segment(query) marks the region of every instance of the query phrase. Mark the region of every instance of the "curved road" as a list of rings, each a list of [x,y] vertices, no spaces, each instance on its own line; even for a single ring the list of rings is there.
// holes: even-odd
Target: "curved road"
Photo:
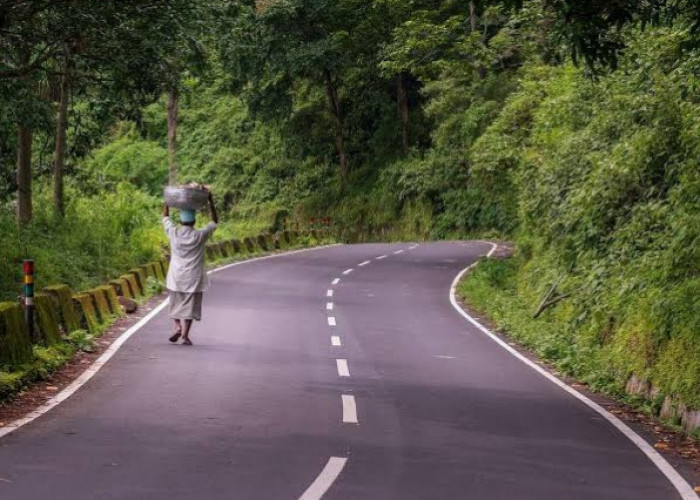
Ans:
[[[457,273],[491,248],[484,242],[339,246],[302,252],[228,268],[213,276],[213,289],[205,296],[204,320],[193,329],[194,348],[168,345],[169,325],[165,312],[159,314],[125,344],[109,363],[75,395],[42,417],[0,440],[0,498],[6,500],[189,500],[193,499],[288,500],[419,500],[466,499],[477,500],[660,500],[681,498],[671,484],[643,453],[602,417],[515,358],[459,316],[448,301],[449,286]]]

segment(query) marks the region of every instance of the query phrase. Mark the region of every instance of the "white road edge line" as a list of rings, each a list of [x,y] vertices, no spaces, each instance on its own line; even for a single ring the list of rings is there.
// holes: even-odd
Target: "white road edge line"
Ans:
[[[331,289],[327,290],[326,296],[329,297],[333,297],[334,293],[335,292]]]
[[[346,359],[336,359],[337,370],[340,377],[350,377],[350,375],[348,363]]]
[[[353,270],[353,268],[351,268],[346,270],[341,274],[346,275],[350,274]]]
[[[357,409],[354,395],[346,395],[344,394],[340,397],[342,398],[343,412],[343,423],[349,423],[358,424]]]
[[[641,450],[647,457],[668,479],[680,495],[683,500],[698,500],[698,497],[689,483],[644,439],[618,418],[590,399],[572,388],[524,356],[493,333],[465,311],[458,303],[456,299],[456,288],[463,275],[478,265],[477,261],[461,271],[455,278],[450,289],[450,302],[456,311],[505,350],[531,368],[602,416]],[[492,249],[488,252],[487,257],[491,257],[497,247],[495,243],[485,242],[492,245]]]
[[[336,326],[336,321],[335,317],[331,317],[333,316],[329,317],[328,318],[328,325],[332,327]]]
[[[371,261],[369,260],[365,261],[361,262],[363,263],[358,264],[359,267],[363,267],[371,263]]]
[[[377,260],[382,260],[388,257],[388,255],[382,255],[375,258]]]
[[[341,340],[339,336],[332,336],[331,339],[331,345],[334,346],[340,346],[342,345]]]
[[[24,416],[11,422],[0,429],[0,438],[5,436],[47,413],[64,401],[68,399],[86,383],[111,359],[127,340],[142,328],[167,306],[168,302],[167,298],[114,341],[108,349],[89,367],[76,379],[55,396],[38,408]],[[302,249],[284,253],[260,257],[225,265],[219,268],[208,271],[209,275],[237,266],[270,259],[337,246],[337,244],[306,249]]]
[[[320,500],[333,484],[335,482],[342,471],[348,459],[343,457],[331,457],[324,468],[316,479],[303,494],[299,498],[299,500]]]
[[[336,285],[340,282],[340,278],[337,278],[332,281],[332,285]]]
[[[333,310],[334,306],[335,305],[331,302],[327,302],[326,307],[327,310]]]

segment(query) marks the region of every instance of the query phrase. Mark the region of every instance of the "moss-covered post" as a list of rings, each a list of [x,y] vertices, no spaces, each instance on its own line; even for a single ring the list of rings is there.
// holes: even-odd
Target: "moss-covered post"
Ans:
[[[33,343],[35,341],[34,306],[34,261],[30,259],[26,259],[23,263],[24,283],[24,290],[23,290],[25,306],[25,320],[27,324],[29,337]]]
[[[119,279],[111,280],[109,283],[114,289],[117,294],[127,299],[133,299],[134,297],[132,293],[128,283],[126,279],[122,278],[117,278]]]
[[[33,356],[32,346],[29,337],[26,324],[23,319],[21,307],[16,303],[6,303],[0,303],[0,365],[7,365],[12,366],[24,364],[32,360]]]
[[[126,275],[133,275],[137,283],[140,293],[145,296],[146,295],[147,281],[147,274],[145,270],[141,267],[136,267],[138,268],[133,268],[128,271]]]
[[[74,307],[72,297],[73,294],[69,287],[65,285],[55,285],[44,288],[44,291],[48,293],[57,304],[61,314],[61,319],[66,333],[70,333],[80,328],[80,322]]]
[[[91,333],[98,333],[100,329],[100,322],[93,303],[92,295],[85,293],[74,294],[72,298],[76,308],[81,318],[81,326]]]
[[[259,234],[256,239],[258,245],[263,251],[267,251],[269,250],[268,245],[268,241],[265,235],[263,234]]]
[[[245,238],[244,239],[244,243],[247,253],[251,254],[256,252],[256,244],[252,237],[247,237]]]
[[[117,292],[113,286],[105,285],[97,288],[96,290],[101,291],[105,298],[109,307],[111,314],[118,317],[123,316],[123,310],[118,300]]]
[[[152,262],[151,264],[156,279],[162,282],[166,281],[165,280],[165,275],[163,269],[163,268],[160,262]]]
[[[40,332],[43,345],[53,345],[59,343],[61,339],[59,311],[55,303],[49,295],[44,293],[35,293],[35,310],[36,322]]]
[[[232,240],[233,249],[235,254],[240,254],[245,252],[245,248],[243,244],[240,240],[236,239]]]

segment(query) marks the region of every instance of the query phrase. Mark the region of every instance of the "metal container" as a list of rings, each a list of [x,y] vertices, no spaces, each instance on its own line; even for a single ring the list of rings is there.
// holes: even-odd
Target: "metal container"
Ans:
[[[170,207],[181,209],[199,210],[206,207],[208,203],[209,192],[203,189],[191,187],[173,186],[167,186],[164,190],[164,199],[166,204]]]

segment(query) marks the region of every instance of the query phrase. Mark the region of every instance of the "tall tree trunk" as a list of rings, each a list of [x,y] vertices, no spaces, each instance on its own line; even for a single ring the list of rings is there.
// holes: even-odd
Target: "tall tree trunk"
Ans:
[[[337,89],[332,80],[330,72],[326,71],[325,74],[328,99],[329,99],[329,105],[334,118],[336,141],[336,146],[339,157],[341,177],[344,181],[347,177],[348,171],[348,163],[344,146],[343,121],[342,112],[338,96]]]
[[[54,168],[54,191],[53,195],[54,211],[55,215],[62,217],[65,215],[64,194],[64,178],[66,147],[66,139],[67,119],[69,96],[70,91],[69,84],[69,69],[68,62],[66,59],[64,73],[61,79],[60,90],[60,96],[56,129],[55,147]]]
[[[469,10],[470,30],[473,35],[477,30],[477,23],[478,19],[477,12],[477,5],[476,1],[472,0],[469,3]],[[477,69],[478,74],[481,79],[485,78],[487,73],[486,68],[482,64],[478,64]],[[486,27],[484,27],[484,32],[482,35],[482,43],[486,44]]]
[[[407,90],[406,74],[403,72],[398,75],[397,90],[397,105],[402,124],[402,151],[404,156],[408,156],[409,148],[408,128],[409,124],[409,112]]]
[[[175,87],[170,89],[168,96],[167,113],[168,139],[169,167],[169,184],[174,185],[177,183],[178,172],[177,157],[177,137],[178,117],[179,95],[177,88]]]
[[[31,221],[32,217],[32,183],[31,160],[32,130],[24,124],[18,124],[18,131],[17,158],[17,182],[18,186],[17,205],[17,219],[20,225],[25,225]]]
[[[472,33],[476,32],[477,24],[476,4],[473,0],[469,2],[469,12],[470,28]]]

